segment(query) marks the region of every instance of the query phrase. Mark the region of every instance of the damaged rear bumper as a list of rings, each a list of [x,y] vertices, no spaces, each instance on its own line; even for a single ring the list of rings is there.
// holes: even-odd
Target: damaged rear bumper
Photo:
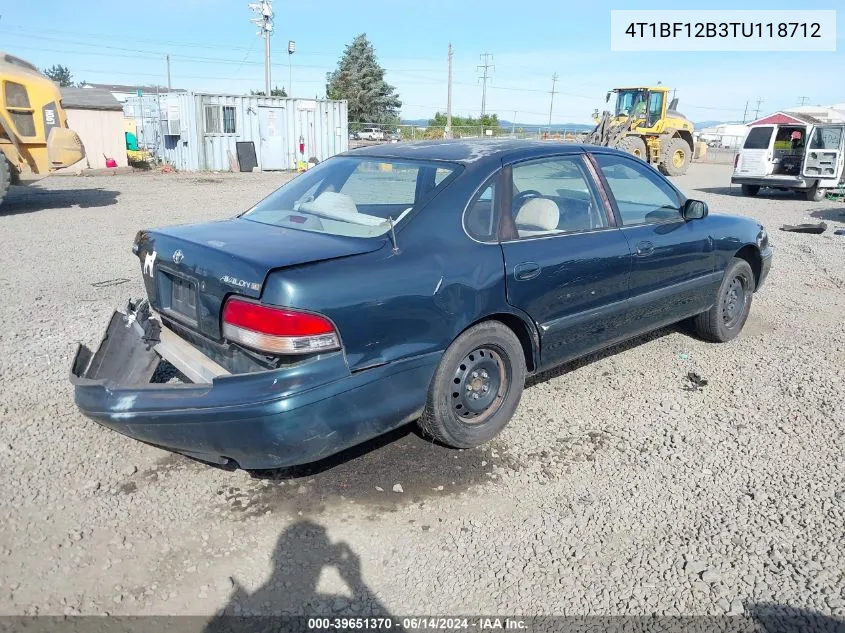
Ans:
[[[130,437],[212,463],[235,463],[245,469],[275,468],[313,462],[396,428],[418,416],[424,406],[428,387],[440,354],[428,354],[350,373],[342,352],[321,355],[280,369],[243,374],[216,373],[213,361],[193,349],[209,363],[208,382],[165,384],[149,382],[168,348],[162,345],[161,324],[145,309],[131,304],[126,313],[116,312],[96,353],[80,344],[74,357],[70,377],[75,389],[75,403],[85,415],[103,425]]]

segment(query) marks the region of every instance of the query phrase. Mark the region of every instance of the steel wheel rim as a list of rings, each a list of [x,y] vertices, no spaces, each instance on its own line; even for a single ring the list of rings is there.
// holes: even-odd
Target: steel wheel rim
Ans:
[[[721,310],[723,323],[729,328],[734,327],[743,315],[748,298],[748,294],[746,281],[743,276],[735,276],[729,283],[722,301]]]
[[[676,150],[673,155],[673,162],[675,166],[679,168],[683,166],[685,158],[685,154],[683,150]]]
[[[454,374],[450,404],[455,415],[463,422],[469,424],[480,424],[485,422],[499,410],[507,394],[510,383],[510,368],[501,351],[491,346],[478,347],[467,354],[458,365]]]

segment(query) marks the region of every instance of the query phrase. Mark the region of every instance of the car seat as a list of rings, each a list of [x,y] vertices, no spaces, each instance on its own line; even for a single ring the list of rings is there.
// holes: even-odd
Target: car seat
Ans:
[[[560,219],[560,212],[556,203],[550,199],[536,197],[526,200],[518,210],[515,220],[516,226],[520,237],[530,237],[557,232]]]

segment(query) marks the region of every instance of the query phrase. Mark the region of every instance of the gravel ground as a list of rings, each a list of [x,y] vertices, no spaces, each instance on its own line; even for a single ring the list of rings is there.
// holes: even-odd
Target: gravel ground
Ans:
[[[254,203],[283,181],[281,174],[151,174],[93,178],[55,177],[34,188],[13,190],[0,213],[0,321],[0,384],[3,420],[0,426],[0,614],[211,614],[217,611],[334,613],[695,614],[742,613],[762,604],[788,606],[836,616],[845,616],[845,332],[845,236],[779,233],[780,224],[824,219],[837,228],[845,221],[845,204],[809,203],[781,193],[749,200],[728,186],[730,166],[699,164],[677,182],[689,194],[706,200],[714,211],[753,215],[767,223],[776,251],[772,272],[741,337],[728,345],[706,344],[677,328],[667,329],[532,380],[513,421],[491,444],[477,450],[453,451],[422,441],[410,427],[314,467],[258,475],[210,467],[120,436],[83,418],[74,406],[67,372],[77,341],[96,345],[114,308],[142,292],[139,264],[129,251],[138,228],[223,217]],[[685,376],[692,370],[709,380],[706,386],[694,389]]]

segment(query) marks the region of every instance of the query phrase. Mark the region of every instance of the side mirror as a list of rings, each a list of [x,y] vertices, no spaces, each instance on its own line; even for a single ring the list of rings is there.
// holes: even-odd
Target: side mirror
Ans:
[[[606,97],[606,103],[609,102],[610,98],[612,93],[611,92],[607,92]]]
[[[692,199],[688,199],[683,206],[682,211],[683,219],[686,221],[702,219],[708,215],[709,211],[707,204],[702,201]]]

